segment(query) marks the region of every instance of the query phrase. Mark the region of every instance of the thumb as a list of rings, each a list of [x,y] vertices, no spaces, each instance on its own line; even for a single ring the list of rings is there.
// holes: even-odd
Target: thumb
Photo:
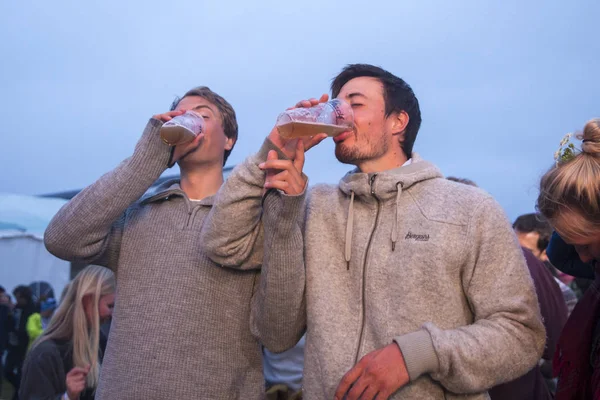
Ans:
[[[91,369],[91,365],[89,364],[84,368],[86,376],[90,371]]]
[[[267,161],[272,160],[277,160],[278,158],[278,153],[274,150],[270,150],[268,153],[267,157]]]
[[[293,162],[294,165],[297,171],[301,173],[305,162],[305,155],[304,144],[300,139],[297,143],[296,147],[296,151],[295,158]]]

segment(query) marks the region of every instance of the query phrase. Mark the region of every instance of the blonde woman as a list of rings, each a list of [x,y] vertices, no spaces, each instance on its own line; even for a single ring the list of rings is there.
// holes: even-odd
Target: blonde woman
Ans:
[[[94,398],[94,391],[98,383],[100,366],[102,354],[99,349],[101,323],[111,317],[114,304],[115,281],[113,273],[104,267],[96,266],[88,266],[77,275],[70,285],[47,329],[34,344],[25,362],[19,395],[21,399],[86,400]]]
[[[588,264],[590,269],[595,271],[595,280],[573,310],[562,332],[555,354],[553,371],[558,380],[556,399],[600,399],[600,278],[598,261],[600,260],[600,118],[587,123],[582,134],[576,136],[582,141],[580,153],[573,144],[568,144],[570,137],[566,137],[561,143],[561,147],[555,156],[557,160],[556,165],[545,174],[541,181],[537,208],[548,220],[563,240],[574,249],[583,263]]]

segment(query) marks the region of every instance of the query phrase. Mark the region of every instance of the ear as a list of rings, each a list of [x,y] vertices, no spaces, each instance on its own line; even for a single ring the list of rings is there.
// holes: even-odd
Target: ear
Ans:
[[[90,314],[92,310],[93,305],[92,302],[92,294],[87,294],[83,296],[82,301],[83,309],[85,310],[86,314]]]
[[[405,111],[401,111],[391,116],[392,120],[392,129],[393,135],[402,135],[401,141],[403,141],[403,137],[407,126],[409,122],[409,115]]]
[[[227,138],[225,143],[224,150],[231,150],[233,147],[235,143],[235,139],[233,138]]]
[[[548,257],[546,249],[545,249],[541,252],[540,256],[540,260],[544,262],[549,261],[549,257]]]

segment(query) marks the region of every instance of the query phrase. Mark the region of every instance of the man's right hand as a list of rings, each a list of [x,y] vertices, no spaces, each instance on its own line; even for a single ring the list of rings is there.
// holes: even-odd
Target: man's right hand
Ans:
[[[173,111],[170,111],[166,113],[154,115],[152,118],[162,121],[163,123],[166,122],[170,121],[172,119],[177,116],[182,115],[187,111],[185,110],[177,110]]]
[[[259,167],[267,172],[264,186],[265,190],[276,189],[283,191],[286,195],[294,196],[299,195],[304,192],[307,182],[306,177],[302,175],[302,171],[304,164],[304,144],[300,141],[296,141],[295,157],[294,160],[280,160],[276,151],[272,150],[268,153],[267,161],[260,164]]]
[[[85,390],[86,386],[86,377],[90,370],[89,364],[86,368],[75,367],[69,371],[66,377],[67,397],[71,400],[78,400],[81,393]]]
[[[204,133],[200,133],[193,141],[180,144],[175,146],[175,148],[171,162],[174,164],[182,158],[194,151],[199,147],[204,137]],[[152,118],[162,121],[164,123],[169,121],[175,117],[183,114],[188,110],[182,109],[160,114],[154,115]]]
[[[280,136],[280,135],[276,126],[268,136],[269,140],[283,152],[289,159],[296,159],[296,150],[298,141],[302,142],[304,151],[307,151],[318,144],[326,138],[327,138],[327,134],[323,133],[311,137],[299,139],[286,139]],[[309,108],[328,101],[329,97],[327,94],[323,94],[319,100],[313,98],[309,100],[304,100],[297,103],[295,107],[288,108],[288,110],[296,108]]]

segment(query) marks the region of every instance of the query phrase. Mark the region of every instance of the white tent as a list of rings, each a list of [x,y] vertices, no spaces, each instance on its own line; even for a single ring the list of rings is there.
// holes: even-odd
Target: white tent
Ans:
[[[0,194],[0,284],[10,293],[17,285],[29,285],[34,282],[41,281],[47,282],[52,286],[55,296],[59,297],[65,285],[69,282],[70,274],[70,263],[59,259],[50,254],[45,248],[43,241],[43,234],[51,219],[66,202],[64,199],[48,198],[11,194]]]

